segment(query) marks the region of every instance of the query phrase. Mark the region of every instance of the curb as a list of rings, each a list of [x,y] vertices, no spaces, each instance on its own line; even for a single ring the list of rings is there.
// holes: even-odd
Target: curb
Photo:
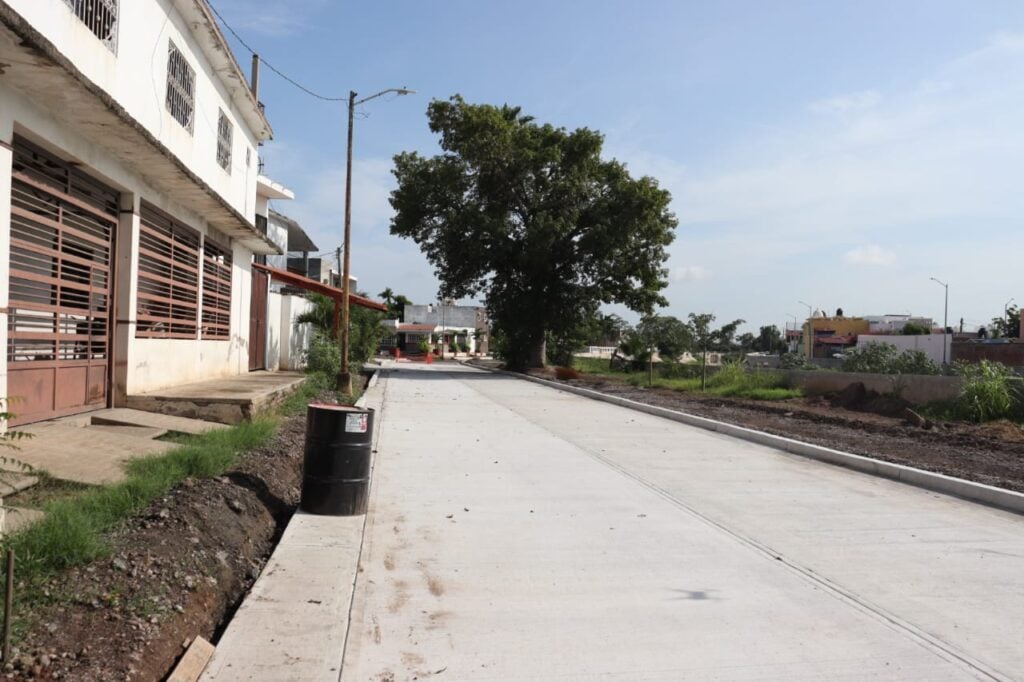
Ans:
[[[364,537],[367,515],[356,517],[314,516],[297,509],[289,521],[265,566],[223,631],[214,653],[201,678],[201,682],[218,682],[222,680],[292,679],[334,681],[339,679],[346,643],[351,625],[351,613]],[[356,406],[366,407],[371,389],[377,386],[382,371],[376,368]],[[375,446],[380,431],[372,437]]]
[[[896,481],[1019,514],[1024,514],[1024,494],[1017,492],[898,464],[891,463],[804,442],[670,409],[655,406],[579,387],[517,373],[462,363],[476,369],[510,376],[567,392],[597,400],[774,448],[793,454],[840,466],[860,472]]]

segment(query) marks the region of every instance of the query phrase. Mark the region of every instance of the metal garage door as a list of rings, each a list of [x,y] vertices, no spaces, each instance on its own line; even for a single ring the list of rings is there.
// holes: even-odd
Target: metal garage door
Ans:
[[[12,188],[10,283],[7,359],[8,394],[14,401],[10,407],[17,415],[14,425],[103,407],[107,405],[111,324],[112,251],[118,212],[119,194],[25,140],[15,137]]]

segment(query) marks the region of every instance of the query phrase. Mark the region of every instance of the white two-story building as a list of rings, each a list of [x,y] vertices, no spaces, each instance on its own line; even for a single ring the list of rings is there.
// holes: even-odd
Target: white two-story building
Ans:
[[[204,0],[0,0],[0,341],[6,353],[0,368],[0,397],[12,397],[19,424],[124,403],[127,395],[193,381],[238,374],[265,363],[250,361],[252,318],[253,282],[252,257],[281,252],[257,225],[258,146],[273,134],[263,111]]]

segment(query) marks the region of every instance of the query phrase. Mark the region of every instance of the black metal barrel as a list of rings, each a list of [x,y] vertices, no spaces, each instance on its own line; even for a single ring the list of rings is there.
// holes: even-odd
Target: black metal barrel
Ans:
[[[352,516],[365,514],[368,499],[374,413],[373,409],[330,404],[309,404],[307,412],[303,481],[300,504],[302,511],[319,515]]]

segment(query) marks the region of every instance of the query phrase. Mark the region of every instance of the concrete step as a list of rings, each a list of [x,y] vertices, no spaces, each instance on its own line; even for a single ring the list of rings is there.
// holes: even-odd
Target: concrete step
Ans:
[[[0,471],[0,501],[3,498],[29,488],[37,484],[39,480],[38,477],[24,473],[16,473],[8,470]],[[20,461],[17,457],[17,451],[3,456]]]
[[[95,424],[88,427],[90,431],[94,432],[111,433],[131,436],[137,438],[148,439],[152,440],[157,439],[167,434],[168,430],[164,428],[132,425]]]
[[[176,432],[196,435],[216,429],[227,428],[224,424],[199,419],[195,419],[128,408],[113,408],[90,413],[91,425],[120,425],[157,428],[162,429],[166,432]]]
[[[44,512],[38,510],[18,507],[0,507],[0,536],[16,533],[24,529],[40,520],[45,516]]]

